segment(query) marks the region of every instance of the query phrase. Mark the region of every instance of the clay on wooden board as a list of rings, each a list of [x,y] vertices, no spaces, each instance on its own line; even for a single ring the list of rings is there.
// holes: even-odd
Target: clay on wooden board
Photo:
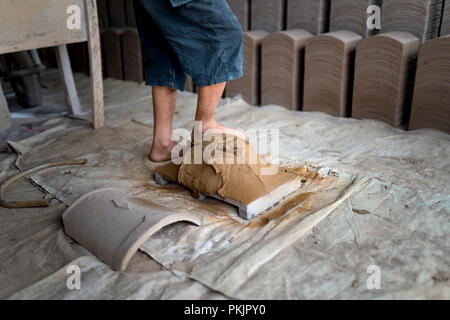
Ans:
[[[243,63],[244,74],[242,78],[230,81],[227,85],[226,93],[228,97],[233,97],[240,93],[245,101],[252,105],[260,105],[260,100],[261,90],[260,86],[261,68],[261,46],[262,40],[269,34],[265,31],[249,31],[244,33],[244,65]]]
[[[409,118],[415,69],[420,42],[418,38],[406,32],[389,32],[391,33],[380,34],[360,41],[356,49],[355,74],[353,94],[352,117],[362,119],[376,119],[387,123],[395,127],[406,128]]]
[[[450,35],[429,41],[422,46],[420,51],[416,75],[409,130],[421,128],[432,128],[441,130],[450,134]]]
[[[285,20],[286,0],[259,0],[257,1],[251,1],[251,30],[263,30],[269,32],[275,32],[279,31],[284,30],[285,26]]]
[[[250,0],[227,0],[227,2],[238,20],[241,25],[243,31],[247,31],[249,29],[250,5]]]
[[[137,30],[134,28],[126,28],[121,35],[121,46],[123,58],[123,64],[124,80],[134,81],[140,83],[144,81],[143,67],[143,63],[141,49],[141,44]]]
[[[124,29],[114,28],[108,28],[103,31],[101,35],[103,56],[105,61],[105,73],[106,77],[110,78],[119,79],[123,79],[122,49],[121,44],[121,35]]]
[[[256,152],[247,141],[231,136],[231,142],[232,148],[225,148],[225,139],[222,144],[213,136],[210,141],[205,141],[200,145],[194,145],[186,153],[182,164],[178,166],[172,163],[156,168],[155,177],[158,183],[164,184],[164,179],[177,182],[191,190],[194,196],[198,198],[203,195],[217,198],[236,205],[240,208],[240,215],[246,219],[251,219],[256,215],[270,208],[287,196],[301,187],[301,179],[298,174],[288,170],[280,168],[273,174],[265,174],[264,169],[267,173],[272,166],[263,162]],[[194,164],[195,152],[201,152],[203,159],[199,164]]]
[[[357,44],[363,37],[351,31],[337,31],[316,36],[307,41],[305,51],[305,80],[303,110],[308,111],[321,111],[336,116],[349,116],[351,109],[351,93],[353,82],[353,73],[355,49]]]
[[[296,110],[301,109],[302,104],[303,92],[304,54],[304,49],[306,41],[313,36],[310,32],[298,29],[294,29],[271,34],[264,38],[262,42],[262,60],[261,83],[261,105],[273,104],[282,106],[292,110]]]
[[[356,33],[363,37],[367,37],[378,33],[378,30],[374,29],[367,29],[367,19],[368,17],[367,10],[370,5],[377,5],[381,7],[382,0],[331,0],[330,17],[330,31],[348,30]]]
[[[192,213],[175,211],[159,206],[149,201],[131,196],[118,189],[107,188],[95,190],[84,195],[70,206],[62,215],[65,233],[85,247],[100,259],[116,270],[124,271],[132,257],[143,243],[156,232],[166,226],[175,222],[186,221],[197,225],[201,225],[201,219]]]
[[[404,31],[413,34],[424,42],[438,36],[441,18],[443,1],[441,0],[383,0],[382,13],[382,25],[381,32]]]
[[[444,4],[442,20],[442,23],[440,29],[440,36],[450,35],[450,1],[446,1]]]
[[[329,25],[330,0],[287,0],[287,29],[301,29],[306,30],[314,34],[320,34],[328,31]]]

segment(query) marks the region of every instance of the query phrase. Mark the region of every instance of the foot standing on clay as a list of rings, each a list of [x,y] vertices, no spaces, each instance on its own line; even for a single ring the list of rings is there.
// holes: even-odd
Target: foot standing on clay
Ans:
[[[176,143],[171,140],[172,134],[172,124],[178,90],[183,91],[187,74],[191,76],[198,89],[198,100],[195,120],[202,122],[202,131],[215,130],[221,133],[232,134],[245,138],[239,131],[221,125],[216,122],[214,117],[227,81],[242,77],[243,53],[242,30],[236,18],[225,0],[208,1],[198,0],[135,0],[135,5],[138,30],[142,45],[146,75],[146,84],[152,86],[152,92],[154,119],[154,132],[153,141],[149,157],[151,161],[160,162],[171,159],[171,152]]]

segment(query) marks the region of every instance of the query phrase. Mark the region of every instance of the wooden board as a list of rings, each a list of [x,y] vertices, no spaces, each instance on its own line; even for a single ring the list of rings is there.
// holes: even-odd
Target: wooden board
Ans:
[[[61,45],[56,48],[56,53],[59,71],[63,80],[62,82],[65,90],[67,99],[66,100],[73,115],[81,115],[82,113],[80,103],[78,97],[77,91],[73,77],[73,75],[69,57],[66,45]]]
[[[287,29],[304,29],[314,34],[318,34],[327,32],[329,27],[330,0],[287,0]]]
[[[430,128],[441,130],[450,134],[450,35],[444,37],[428,41],[421,47],[416,75],[414,92],[409,129]]]
[[[358,43],[363,37],[353,32],[343,30],[319,35],[308,40],[306,44],[305,53],[305,77],[303,111],[318,111],[341,117],[349,116],[351,111],[351,95],[353,83],[354,63],[355,50]]]
[[[304,49],[306,41],[314,35],[304,30],[295,29],[269,34],[262,42],[261,101],[261,105],[276,104],[292,110],[298,110],[302,108],[303,88],[304,60]]]
[[[25,0],[0,0],[0,54],[10,52],[34,49],[78,42],[87,41],[87,34],[85,8],[85,0]],[[67,28],[67,19],[70,15],[66,13],[68,7],[75,4],[79,6],[81,10],[81,26],[80,30],[71,30]]]
[[[355,73],[353,96],[352,117],[362,119],[376,119],[387,123],[395,127],[406,128],[409,118],[412,94],[412,87],[418,53],[420,45],[420,39],[406,32],[391,32],[367,38],[359,43],[356,50]]]
[[[382,32],[403,31],[413,34],[424,42],[437,37],[439,33],[439,28],[441,19],[443,0],[383,0],[382,21]]]
[[[381,7],[381,0],[332,0],[330,12],[330,31],[348,30],[357,33],[363,37],[367,37],[378,33],[378,29],[371,30],[367,28],[367,17],[368,19],[367,8],[371,5],[377,5]]]
[[[90,0],[86,0],[86,14],[88,34],[88,46],[89,54],[92,97],[92,128],[97,129],[103,127],[104,123],[104,98],[103,85],[102,60],[100,38],[100,32],[99,28],[96,1]]]

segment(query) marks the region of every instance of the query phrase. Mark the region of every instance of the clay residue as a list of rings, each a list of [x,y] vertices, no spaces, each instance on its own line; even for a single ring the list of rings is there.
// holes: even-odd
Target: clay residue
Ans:
[[[291,210],[295,209],[299,210],[299,205],[300,205],[316,193],[313,192],[304,192],[306,193],[301,193],[294,196],[284,201],[277,206],[248,224],[247,227],[249,228],[262,227],[266,225],[272,221],[277,219],[281,217]],[[307,205],[304,209],[310,209]]]
[[[199,195],[200,193],[211,196],[217,195],[224,199],[231,199],[247,205],[285,183],[298,178],[298,174],[287,169],[279,168],[278,172],[272,175],[268,175],[264,174],[264,169],[268,170],[271,166],[264,162],[250,145],[247,141],[234,137],[228,147],[226,147],[225,141],[225,136],[223,136],[223,142],[212,138],[211,141],[204,141],[201,146],[197,145],[192,146],[191,149],[186,152],[184,160],[178,170],[178,182],[192,191],[194,196]],[[156,169],[166,177],[174,176],[176,170],[175,165],[172,164]],[[195,156],[196,152],[201,152],[201,164],[194,164]]]

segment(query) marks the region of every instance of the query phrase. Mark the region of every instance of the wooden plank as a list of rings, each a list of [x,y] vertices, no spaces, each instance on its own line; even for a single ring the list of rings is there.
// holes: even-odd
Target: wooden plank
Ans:
[[[318,111],[327,113],[336,116],[345,117],[350,115],[351,109],[351,96],[353,81],[355,48],[362,37],[354,32],[343,30],[320,35],[310,39],[306,44],[305,53],[305,73],[304,102],[303,111]]]
[[[81,115],[82,113],[80,103],[78,97],[77,91],[73,77],[73,75],[69,57],[66,45],[61,45],[56,48],[56,55],[59,69],[66,94],[66,100],[71,111],[72,115]]]
[[[69,16],[66,9],[71,5],[78,5],[81,10],[81,26],[86,26],[85,8],[85,4],[84,0],[42,0],[38,1],[34,0],[1,0],[0,3],[0,54],[8,52],[27,50],[85,41],[87,40],[87,29],[82,27],[78,30],[70,30],[67,26],[67,20]]]
[[[86,6],[86,14],[88,25],[88,35],[89,51],[91,75],[91,83],[93,99],[92,104],[92,125],[94,129],[101,128],[104,124],[104,97],[103,88],[102,65],[101,55],[100,36],[97,12],[96,0],[85,0]]]
[[[419,38],[423,42],[437,37],[439,33],[439,28],[442,14],[443,0],[417,0],[413,1],[409,0],[383,0],[382,21],[382,32],[401,31],[408,32]]]
[[[352,117],[362,119],[374,119],[382,121],[396,127],[403,128],[407,126],[409,118],[414,78],[415,66],[420,45],[420,39],[406,32],[391,32],[377,35],[360,41],[356,50],[355,73],[353,96]]]
[[[327,32],[329,28],[330,0],[288,0],[287,5],[287,29],[304,29],[314,34],[318,34]]]
[[[411,113],[411,119],[409,127],[410,130],[422,128],[434,128],[445,132],[450,133],[450,35],[443,37],[428,41],[422,46],[419,57],[415,83],[414,94]]]

